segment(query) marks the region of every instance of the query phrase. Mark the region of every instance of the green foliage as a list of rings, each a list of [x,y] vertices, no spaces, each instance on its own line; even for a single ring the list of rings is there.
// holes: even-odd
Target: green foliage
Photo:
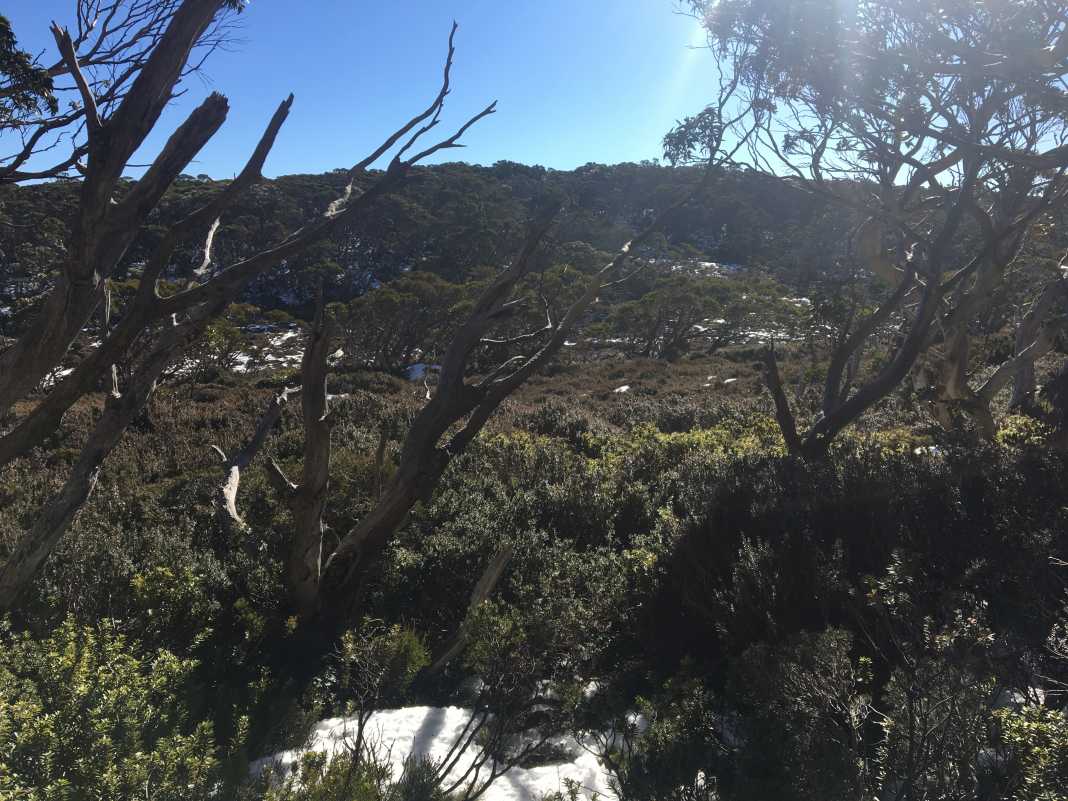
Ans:
[[[863,798],[870,781],[869,750],[865,741],[870,709],[871,660],[853,657],[852,635],[841,629],[829,629],[817,634],[800,633],[778,647],[759,643],[747,649],[732,669],[732,690],[746,716],[739,724],[744,745],[736,756],[731,797],[738,799],[788,799]]]
[[[788,293],[785,288],[771,280],[713,277],[683,272],[654,277],[651,288],[638,298],[613,305],[608,318],[609,330],[615,337],[624,339],[631,354],[675,360],[694,347],[713,353],[724,347],[744,342],[755,332],[772,330],[783,331],[797,311],[783,298]]]
[[[440,357],[452,325],[456,323],[458,315],[454,307],[464,296],[464,289],[429,272],[411,272],[403,275],[386,285],[370,291],[352,301],[344,313],[342,323],[347,350],[358,363],[386,370],[402,370],[418,354],[423,361],[431,362]]]
[[[545,324],[540,295],[563,302],[569,280],[589,273],[644,225],[647,208],[663,208],[692,186],[700,172],[689,168],[671,169],[650,164],[591,165],[565,172],[502,162],[488,167],[456,163],[418,169],[395,195],[382,199],[354,226],[250,283],[242,299],[268,311],[281,309],[309,318],[316,290],[324,281],[327,301],[348,304],[378,284],[425,282],[431,273],[448,293],[469,281],[482,279],[508,262],[522,241],[531,209],[553,194],[570,199],[556,225],[558,245],[550,247],[531,292],[534,304],[526,311]],[[827,214],[827,204],[771,177],[740,171],[723,171],[716,175],[716,193],[679,211],[665,226],[664,239],[647,253],[683,262],[710,260],[769,269],[784,285],[800,285],[848,235],[850,214]],[[225,212],[212,245],[215,262],[228,265],[284,238],[319,213],[344,189],[344,174],[328,173],[321,175],[294,175],[268,180],[246,192]],[[0,227],[0,249],[31,277],[48,276],[61,257],[68,210],[77,199],[76,181],[17,187],[0,187],[0,214],[19,224]],[[122,262],[115,277],[119,282],[138,276],[167,227],[217,193],[226,182],[190,178],[177,180]],[[195,242],[181,243],[165,278],[178,283],[192,279],[203,258]],[[409,287],[436,306],[439,299],[423,292],[424,287]]]
[[[205,577],[188,569],[176,570],[163,566],[157,566],[144,573],[136,573],[130,581],[136,616],[141,622],[139,636],[152,642],[182,643],[185,648],[195,649],[212,635],[212,623],[218,612],[218,601],[212,597]]]
[[[878,751],[879,776],[883,786],[901,786],[912,797],[968,798],[978,796],[989,779],[989,765],[983,763],[984,754],[995,742],[993,704],[996,697],[996,679],[979,671],[979,658],[994,638],[974,610],[957,611],[948,624],[940,629],[930,620],[903,646],[910,652],[892,674],[883,692],[885,711],[880,722],[884,735]]]
[[[578,452],[587,451],[596,443],[597,421],[573,406],[558,402],[550,401],[540,405],[534,410],[517,419],[517,423],[531,433],[537,435],[562,439]]]
[[[724,130],[724,123],[717,108],[709,107],[698,114],[687,118],[665,136],[663,143],[664,156],[672,166],[683,164],[706,163],[716,155]]]
[[[898,456],[905,456],[930,449],[933,445],[933,440],[929,434],[919,432],[903,426],[866,432],[847,432],[843,437],[843,443],[841,447],[848,449],[863,448],[873,448],[882,454]]]
[[[277,780],[268,774],[262,778],[256,787],[244,791],[241,801],[347,801],[444,801],[448,797],[442,792],[436,766],[429,759],[412,759],[407,761],[400,776],[394,779],[391,768],[385,763],[358,759],[352,754],[339,754],[330,759],[324,753],[312,752],[305,754],[292,774]]]
[[[210,718],[227,790],[245,776],[247,760],[300,744],[314,720],[408,703],[463,704],[493,716],[477,746],[506,761],[522,756],[522,733],[625,731],[626,712],[640,711],[652,725],[614,746],[619,780],[634,797],[696,799],[814,798],[890,792],[909,773],[908,690],[919,719],[950,694],[953,714],[938,731],[943,750],[929,749],[914,771],[916,792],[1009,792],[1024,781],[1023,759],[1002,758],[1003,776],[983,764],[943,769],[937,767],[974,749],[1009,754],[990,700],[1027,665],[1060,682],[1068,671],[1045,647],[1063,605],[1063,581],[1048,556],[1066,551],[1064,457],[1036,447],[959,448],[940,443],[906,416],[885,412],[877,428],[846,436],[822,466],[786,458],[777,425],[760,400],[694,390],[711,370],[705,363],[645,361],[562,370],[507,407],[468,451],[454,459],[433,496],[413,509],[368,589],[365,623],[326,643],[304,636],[287,606],[281,576],[290,538],[289,519],[256,465],[243,472],[242,501],[253,532],[225,534],[214,524],[209,495],[219,477],[208,444],[230,449],[246,437],[281,378],[201,388],[206,400],[190,399],[187,387],[165,387],[102,472],[100,486],[20,614],[42,628],[72,612],[81,626],[111,615],[148,655],[161,649],[201,663],[164,694],[184,714],[182,737]],[[351,370],[335,377],[350,397],[336,401],[328,527],[345,531],[373,501],[380,476],[388,477],[422,390],[380,373]],[[288,785],[246,787],[247,793],[320,793],[384,798],[404,776],[383,778],[367,753],[358,769],[346,761],[306,763]],[[15,462],[0,473],[0,531],[8,543],[34,502],[61,478],[64,450]],[[292,472],[299,470],[301,431],[292,408],[272,435],[270,453]],[[469,596],[488,560],[506,545],[514,554],[490,598],[468,615]],[[582,385],[663,380],[664,394],[578,398]],[[432,677],[420,671],[465,620],[467,650]],[[94,409],[74,409],[58,442],[74,441],[93,423]],[[611,689],[612,701],[590,714],[602,695],[583,701],[590,680]],[[46,719],[65,701],[45,699],[37,710]],[[387,432],[380,474],[374,453]]]
[[[0,796],[38,801],[57,799],[126,799],[137,797],[178,800],[211,795],[218,783],[218,760],[210,724],[190,720],[179,699],[196,664],[165,651],[141,652],[108,623],[94,630],[67,620],[46,638],[34,639],[31,635],[3,632],[0,650],[0,738],[5,744],[0,753]]]
[[[1048,441],[1052,432],[1049,426],[1042,421],[1030,416],[1018,415],[1008,415],[1002,421],[995,436],[998,444],[1009,447],[1040,447]]]
[[[995,713],[1001,728],[1002,739],[1017,767],[1019,779],[1013,798],[1017,800],[1065,801],[1068,797],[1068,718],[1064,711],[1028,704],[1018,711],[1003,709]]]
[[[19,49],[15,35],[7,18],[0,14],[0,99],[0,126],[4,126],[27,112],[43,110],[55,115],[58,111],[58,102],[53,94],[52,80],[47,70],[36,65],[31,55]]]
[[[232,369],[236,363],[236,358],[244,339],[240,329],[231,319],[221,318],[210,324],[190,355],[202,369],[209,367],[221,369]]]
[[[345,715],[368,710],[389,703],[401,705],[418,673],[429,664],[430,659],[428,651],[416,633],[399,625],[386,626],[380,621],[365,620],[359,629],[348,631],[343,634],[329,674],[330,694],[344,703]]]
[[[388,769],[372,771],[354,757],[339,757],[331,760],[325,754],[318,752],[306,753],[290,776],[276,778],[268,771],[253,788],[245,789],[243,800],[250,801],[254,798],[258,801],[382,801],[384,795],[380,788],[389,775]]]
[[[638,717],[626,716],[606,738],[603,759],[612,774],[612,784],[618,797],[627,801],[711,801],[719,797],[717,782],[730,749],[723,739],[723,721],[718,718],[714,696],[696,679],[676,677],[668,681],[654,699],[637,698]]]

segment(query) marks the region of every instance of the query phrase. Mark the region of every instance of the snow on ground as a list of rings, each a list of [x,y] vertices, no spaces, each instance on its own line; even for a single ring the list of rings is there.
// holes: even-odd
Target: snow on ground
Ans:
[[[232,368],[234,372],[244,373],[249,371],[252,358],[250,354],[242,352],[237,354],[233,358],[233,364]]]
[[[614,393],[619,394],[626,393],[631,389],[630,385],[623,385],[613,390]]]
[[[448,756],[451,747],[461,736],[471,714],[469,710],[457,707],[410,707],[373,712],[364,736],[378,746],[380,753],[387,754],[395,779],[400,778],[405,760],[410,756],[442,760]],[[547,794],[566,790],[565,780],[576,782],[586,799],[613,797],[607,775],[592,752],[572,738],[563,743],[567,752],[574,755],[573,761],[528,768],[514,767],[496,779],[481,798],[485,801],[538,801]],[[302,754],[309,751],[332,755],[345,753],[355,737],[356,723],[354,718],[335,718],[322,721],[313,730],[306,749],[286,751],[257,761],[250,767],[254,776],[271,766],[287,772],[298,765]],[[460,759],[449,775],[454,780],[459,779],[479,756],[479,749],[474,744]]]
[[[65,368],[54,372],[41,381],[41,389],[49,389],[60,382],[64,378],[68,376],[74,372],[74,368]]]

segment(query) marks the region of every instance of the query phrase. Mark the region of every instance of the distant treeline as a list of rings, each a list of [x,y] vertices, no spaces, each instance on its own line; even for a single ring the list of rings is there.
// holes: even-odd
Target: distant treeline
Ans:
[[[245,300],[261,307],[303,311],[315,287],[325,281],[330,300],[344,301],[410,270],[428,271],[454,283],[470,278],[478,268],[506,263],[514,252],[533,212],[546,201],[564,204],[553,236],[557,243],[583,242],[596,250],[612,251],[627,240],[650,213],[675,201],[700,177],[697,168],[668,168],[648,162],[610,166],[590,164],[568,172],[501,161],[490,168],[457,163],[418,168],[401,190],[380,202],[354,227],[268,274],[248,289]],[[858,220],[780,179],[745,171],[719,171],[703,196],[673,215],[649,255],[765,268],[781,281],[802,291],[843,251]],[[79,181],[0,187],[0,291],[31,290],[62,258],[67,217],[76,203]],[[223,217],[214,244],[215,265],[226,266],[291,233],[327,206],[345,183],[344,170],[318,175],[292,175],[266,181],[243,195]],[[203,176],[184,176],[177,181],[125,257],[116,278],[134,277],[168,226],[226,184]],[[175,255],[168,278],[185,281],[202,262],[199,243],[190,243]]]

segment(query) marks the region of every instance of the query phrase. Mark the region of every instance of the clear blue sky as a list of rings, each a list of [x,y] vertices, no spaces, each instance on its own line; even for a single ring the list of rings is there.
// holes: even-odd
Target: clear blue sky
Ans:
[[[445,159],[487,164],[504,159],[565,169],[589,162],[614,163],[660,157],[660,139],[678,117],[698,112],[710,97],[711,54],[691,46],[702,41],[696,21],[676,13],[672,0],[380,0],[254,0],[241,16],[240,42],[231,53],[217,53],[207,65],[207,82],[192,78],[139,158],[146,160],[184,114],[214,88],[230,97],[230,119],[187,172],[228,178],[239,169],[277,103],[291,91],[297,96],[293,110],[266,167],[267,175],[324,171],[356,162],[395,127],[424,107],[437,90],[449,27],[454,17],[460,24],[453,84],[442,132],[496,98],[500,109],[466,136],[467,149],[448,153]],[[49,20],[69,21],[74,0],[8,0],[3,5],[23,48],[52,57],[55,46],[47,30]]]

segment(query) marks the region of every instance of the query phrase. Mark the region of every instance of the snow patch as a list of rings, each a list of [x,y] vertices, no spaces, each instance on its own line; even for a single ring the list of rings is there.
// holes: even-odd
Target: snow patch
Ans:
[[[42,389],[50,389],[61,381],[60,380],[68,376],[74,372],[74,368],[66,368],[56,371],[42,380],[40,385]]]
[[[287,341],[298,336],[298,331],[287,331],[271,338],[271,343],[276,346],[280,346]]]
[[[628,392],[631,388],[630,385],[623,385],[612,391],[616,394],[620,394]]]
[[[462,735],[472,713],[461,707],[410,707],[372,712],[365,731],[365,737],[390,763],[395,781],[401,776],[407,757],[424,757],[439,761],[444,760]],[[547,794],[566,790],[565,781],[574,782],[581,788],[580,796],[587,799],[612,797],[608,775],[592,752],[594,742],[579,742],[569,737],[558,742],[566,752],[574,755],[571,761],[526,768],[513,767],[496,779],[481,798],[485,801],[538,801]],[[306,748],[286,751],[256,761],[249,768],[255,776],[272,766],[284,775],[295,769],[305,752],[319,752],[332,756],[346,753],[356,737],[357,725],[355,718],[335,718],[321,721],[312,732]],[[448,775],[452,781],[459,780],[479,757],[480,751],[474,744],[460,758]],[[485,780],[489,764],[483,767],[479,782]]]

